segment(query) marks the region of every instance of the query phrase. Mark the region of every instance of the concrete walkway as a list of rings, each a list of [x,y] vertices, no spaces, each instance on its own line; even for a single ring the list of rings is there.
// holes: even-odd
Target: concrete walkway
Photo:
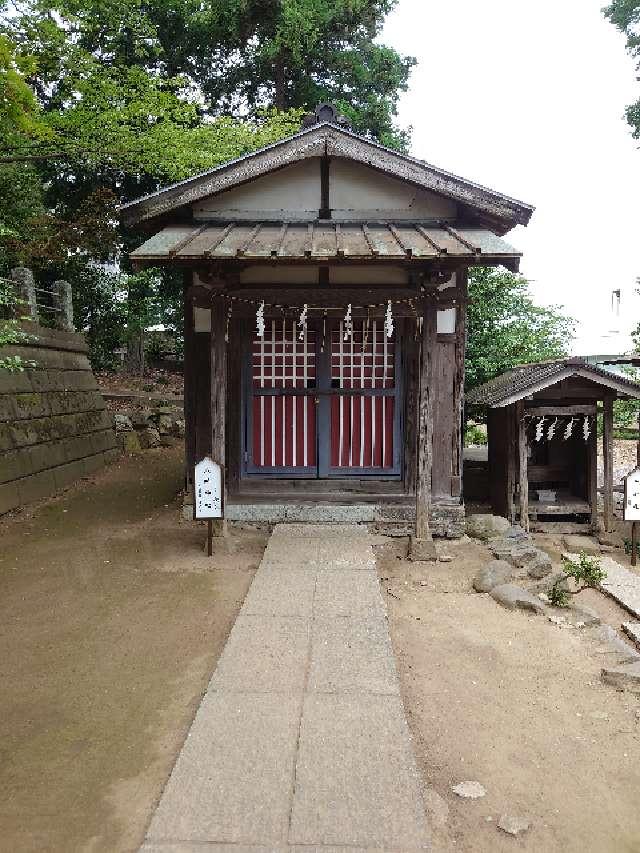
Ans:
[[[418,776],[400,694],[383,601],[380,594],[370,535],[355,525],[298,525],[277,525],[152,820],[143,853],[202,853],[206,850],[239,853],[246,851],[342,851],[414,851],[428,849],[428,836]]]

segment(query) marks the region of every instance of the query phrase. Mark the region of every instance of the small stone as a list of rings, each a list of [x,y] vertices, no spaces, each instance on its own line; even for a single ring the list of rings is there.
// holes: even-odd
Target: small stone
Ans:
[[[525,542],[521,542],[511,549],[510,553],[504,558],[516,568],[521,568],[525,567],[537,557],[539,552],[533,545]]]
[[[172,431],[173,427],[173,419],[170,415],[160,414],[157,420],[159,433],[162,435],[167,435]]]
[[[601,676],[603,682],[621,691],[625,691],[640,694],[640,661],[626,664],[620,666],[602,669]]]
[[[589,556],[599,556],[601,552],[599,544],[596,540],[591,537],[580,535],[567,535],[563,537],[563,545],[569,553],[578,554],[583,553]]]
[[[133,430],[133,425],[130,417],[124,414],[116,413],[114,416],[114,423],[116,432],[127,432]]]
[[[502,831],[511,835],[516,836],[527,831],[530,826],[530,821],[527,819],[522,817],[510,815],[502,815],[497,825]]]
[[[437,561],[438,557],[433,539],[429,538],[419,539],[412,536],[410,543],[408,557],[410,561],[418,562],[427,561],[433,562]]]
[[[549,592],[556,583],[559,583],[561,589],[567,590],[569,586],[566,574],[563,572],[555,572],[554,574],[548,575],[535,583],[529,585],[529,590],[534,593],[543,594],[548,595]]]
[[[587,627],[599,625],[601,621],[597,613],[590,608],[576,605],[571,605],[563,610],[565,611],[567,620],[578,627]]]
[[[489,592],[495,587],[507,583],[511,579],[513,571],[511,565],[504,561],[498,560],[493,560],[480,570],[473,579],[473,588],[478,592]]]
[[[452,791],[461,798],[469,798],[474,799],[483,797],[487,794],[485,789],[478,781],[464,781],[452,787]]]
[[[541,579],[551,574],[553,568],[551,559],[545,552],[538,550],[537,554],[527,566],[527,572],[529,576],[535,579]]]
[[[467,516],[466,521],[466,531],[469,536],[483,540],[487,540],[493,536],[501,535],[512,526],[506,518],[489,514],[472,514]]]
[[[542,601],[536,596],[524,589],[513,584],[506,583],[495,587],[489,592],[496,602],[509,609],[519,609],[541,613],[546,613],[546,608]]]
[[[178,437],[184,438],[185,434],[185,423],[184,419],[177,418],[174,423],[174,434]]]
[[[148,427],[138,431],[138,433],[140,444],[143,449],[158,447],[161,443],[161,437],[159,431],[153,427]]]

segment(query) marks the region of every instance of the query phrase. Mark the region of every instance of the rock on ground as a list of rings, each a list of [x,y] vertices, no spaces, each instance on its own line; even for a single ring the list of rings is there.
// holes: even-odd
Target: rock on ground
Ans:
[[[567,535],[563,537],[563,544],[567,551],[578,554],[583,553],[589,556],[600,556],[601,552],[599,543],[591,537],[579,535]]]
[[[538,550],[536,555],[527,566],[527,572],[530,577],[539,580],[551,574],[553,568],[551,559],[545,552]]]
[[[530,826],[530,821],[527,819],[522,817],[509,815],[502,815],[497,825],[500,829],[509,834],[516,836],[528,830]]]
[[[500,560],[493,560],[479,571],[473,580],[473,587],[478,592],[490,592],[494,587],[507,583],[511,580],[513,572],[512,566],[507,562]]]
[[[606,667],[602,669],[601,676],[603,682],[614,687],[619,690],[640,694],[640,660],[636,662],[608,668]]]
[[[478,781],[464,781],[452,787],[452,791],[460,797],[463,798],[469,798],[473,799],[483,797],[487,794],[485,789]]]
[[[519,609],[531,611],[538,613],[544,613],[546,609],[542,601],[536,596],[524,589],[516,585],[507,583],[493,588],[490,593],[496,602],[509,609]]]
[[[466,517],[466,531],[469,536],[483,540],[488,540],[488,539],[502,534],[511,528],[509,521],[505,518],[489,514],[473,514]]]

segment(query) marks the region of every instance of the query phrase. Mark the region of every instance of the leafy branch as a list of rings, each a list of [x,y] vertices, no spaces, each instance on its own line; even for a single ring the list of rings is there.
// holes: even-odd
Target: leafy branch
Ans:
[[[564,570],[549,591],[548,596],[551,604],[560,607],[567,607],[571,596],[576,595],[588,588],[597,588],[606,577],[606,572],[602,569],[600,559],[589,557],[582,551],[577,559],[562,555]],[[571,577],[578,587],[574,590],[567,589],[566,582]]]

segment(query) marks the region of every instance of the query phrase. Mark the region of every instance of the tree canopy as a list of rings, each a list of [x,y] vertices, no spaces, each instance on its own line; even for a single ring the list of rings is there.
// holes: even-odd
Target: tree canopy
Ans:
[[[628,52],[637,62],[637,68],[640,72],[640,0],[614,0],[602,10],[605,15],[627,38],[626,44]],[[626,118],[632,129],[634,138],[640,139],[640,97],[636,102],[628,106],[626,110]]]
[[[533,301],[525,278],[502,269],[477,267],[472,270],[469,277],[469,300],[467,320],[468,336],[466,362],[466,385],[469,389],[485,382],[516,365],[561,357],[567,354],[575,323],[556,306],[538,307]]]

